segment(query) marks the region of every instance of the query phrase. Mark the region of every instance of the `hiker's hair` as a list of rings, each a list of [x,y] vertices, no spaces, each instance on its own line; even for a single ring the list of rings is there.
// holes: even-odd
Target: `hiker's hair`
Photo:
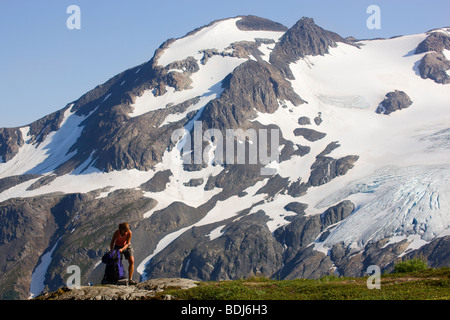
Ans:
[[[126,232],[130,230],[129,225],[129,224],[125,222],[120,224],[119,225],[119,230],[121,230],[126,231]]]

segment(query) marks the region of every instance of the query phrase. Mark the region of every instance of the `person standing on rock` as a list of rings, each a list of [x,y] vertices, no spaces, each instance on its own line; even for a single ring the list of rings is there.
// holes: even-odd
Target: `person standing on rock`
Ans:
[[[118,229],[114,233],[113,237],[110,244],[110,250],[119,250],[120,253],[123,254],[128,261],[129,265],[128,273],[129,275],[129,284],[136,284],[136,282],[132,280],[134,269],[134,262],[133,249],[131,245],[132,231],[131,231],[128,223],[120,223]]]

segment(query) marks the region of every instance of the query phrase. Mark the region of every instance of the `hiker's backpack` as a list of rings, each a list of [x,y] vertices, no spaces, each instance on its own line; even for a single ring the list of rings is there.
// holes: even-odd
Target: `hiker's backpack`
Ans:
[[[117,250],[113,250],[105,254],[102,258],[102,262],[106,264],[105,273],[101,284],[117,284],[118,281],[125,278],[124,268],[123,267],[121,253]]]

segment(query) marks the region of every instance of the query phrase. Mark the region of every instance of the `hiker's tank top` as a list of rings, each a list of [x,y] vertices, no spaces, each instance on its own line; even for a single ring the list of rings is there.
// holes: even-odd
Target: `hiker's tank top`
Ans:
[[[122,247],[124,246],[128,235],[128,232],[126,232],[124,236],[121,236],[120,233],[119,233],[115,243],[115,246]]]

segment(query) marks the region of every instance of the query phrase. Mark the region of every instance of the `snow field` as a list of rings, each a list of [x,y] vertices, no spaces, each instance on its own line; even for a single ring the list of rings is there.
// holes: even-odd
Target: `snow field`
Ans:
[[[216,49],[220,52],[224,51],[231,43],[241,41],[255,41],[256,38],[261,38],[274,39],[276,42],[285,32],[259,31],[242,31],[236,26],[236,22],[242,18],[234,18],[215,22],[211,26],[203,28],[190,36],[188,36],[178,39],[167,47],[157,62],[164,67],[170,63],[176,61],[180,61],[189,56],[191,56],[198,60],[202,58],[201,50],[208,49]]]

